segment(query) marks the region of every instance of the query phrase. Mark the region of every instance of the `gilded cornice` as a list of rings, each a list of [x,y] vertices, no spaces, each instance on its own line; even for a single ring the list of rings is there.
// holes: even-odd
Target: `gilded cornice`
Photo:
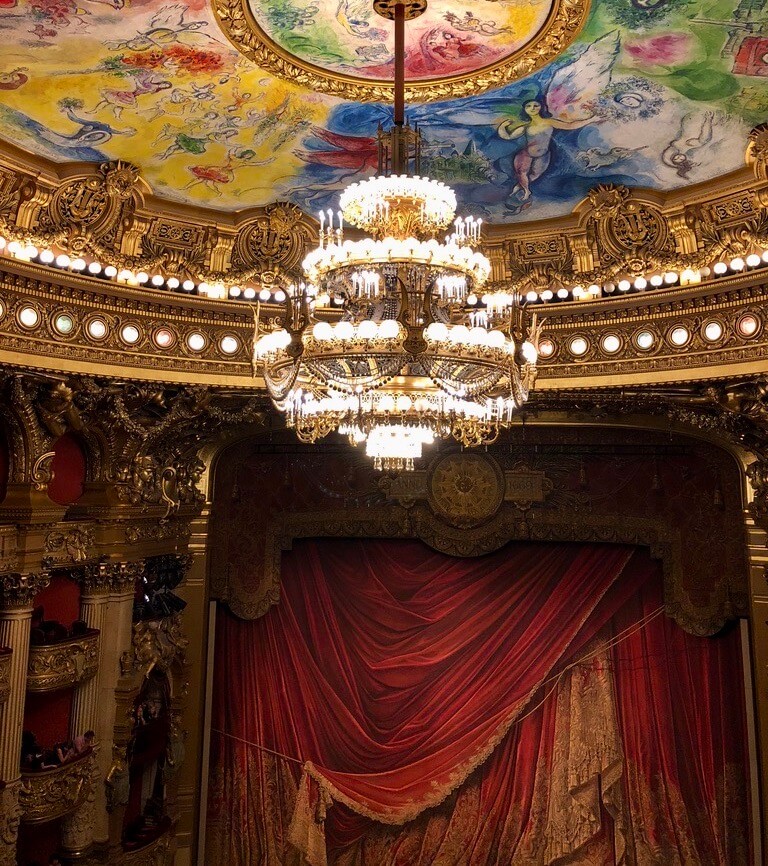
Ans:
[[[173,273],[229,285],[246,280],[272,289],[299,275],[299,264],[314,236],[315,222],[285,202],[232,215],[186,207],[154,198],[134,168],[124,163],[57,165],[13,152],[0,154],[0,231],[7,237],[49,246],[78,255],[90,252],[106,264]],[[0,258],[0,364],[61,375],[84,374],[259,392],[263,384],[253,377],[251,358],[254,304],[192,296],[101,279],[5,257]],[[495,286],[524,292],[597,283],[659,271],[706,267],[720,256],[734,257],[768,245],[768,183],[766,133],[760,127],[752,133],[747,154],[750,166],[712,182],[668,193],[598,185],[567,219],[489,227],[485,247],[492,262]],[[540,360],[538,387],[544,389],[570,383],[584,387],[706,378],[718,375],[751,375],[764,369],[767,344],[763,326],[763,271],[759,269],[694,285],[669,287],[575,303],[537,304],[535,309],[544,320],[543,339],[551,341],[554,350]],[[759,325],[746,339],[736,330],[740,315],[754,315]],[[722,339],[703,339],[701,330],[714,316],[723,328]],[[655,337],[652,348],[640,348],[635,339],[644,321]],[[566,348],[573,336],[583,336],[588,348],[577,357]],[[669,328],[684,327],[690,339],[671,345]],[[39,317],[37,326],[24,325],[19,314],[26,307]],[[601,341],[609,333],[618,339],[619,349],[604,352]],[[71,329],[64,335],[55,326],[58,315],[72,318]],[[87,331],[94,318],[102,322],[104,335],[96,339]],[[262,303],[262,320],[277,317],[279,308]],[[133,343],[121,337],[126,326],[135,333]],[[156,337],[161,330],[168,342],[161,346]]]
[[[0,301],[7,312],[0,319],[0,364],[60,375],[102,375],[108,377],[211,387],[257,394],[263,384],[253,376],[250,353],[253,326],[251,309],[248,305],[207,302],[203,300],[109,285],[70,276],[64,286],[29,276],[34,266],[0,259]],[[540,361],[537,388],[561,387],[566,380],[574,387],[591,387],[631,382],[663,382],[751,374],[765,369],[768,344],[765,309],[768,293],[761,271],[723,278],[711,284],[628,295],[595,303],[575,303],[536,307],[543,320],[542,341],[552,341],[554,352]],[[133,322],[147,335],[162,324],[178,335],[173,346],[161,352],[147,338],[137,347],[128,348],[120,341],[120,323]],[[109,321],[109,335],[98,343],[89,338],[82,325],[96,314]],[[34,336],[20,324],[17,313],[30,304],[40,311],[41,323]],[[79,323],[67,340],[56,334],[51,321],[64,311]],[[191,352],[183,342],[189,333],[203,333],[208,341],[200,352]],[[225,359],[219,346],[222,337],[233,334],[239,341],[238,352]],[[702,328],[716,320],[723,329],[721,338],[711,342],[702,337]],[[679,347],[669,342],[670,329],[685,326],[691,338]],[[580,357],[571,354],[568,347],[572,338],[582,336],[589,347]],[[748,337],[739,332],[738,323],[746,315],[753,316],[757,327]],[[640,331],[652,331],[655,345],[648,349],[639,348],[635,339]],[[604,336],[617,335],[621,346],[613,353],[601,347]],[[81,279],[82,289],[69,285]]]
[[[232,213],[181,205],[152,195],[134,167],[122,162],[56,164],[4,144],[0,149],[0,230],[6,237],[58,249],[74,255],[92,254],[106,264],[229,285],[248,281],[270,288],[301,276],[300,263],[316,239],[317,222],[286,201]],[[759,126],[745,143],[747,167],[711,181],[667,192],[597,185],[568,217],[485,227],[485,250],[493,262],[493,281],[523,288],[560,283],[574,285],[609,280],[620,274],[635,275],[654,269],[696,267],[708,264],[721,255],[742,255],[750,246],[768,241],[765,207],[768,203],[765,134]]]

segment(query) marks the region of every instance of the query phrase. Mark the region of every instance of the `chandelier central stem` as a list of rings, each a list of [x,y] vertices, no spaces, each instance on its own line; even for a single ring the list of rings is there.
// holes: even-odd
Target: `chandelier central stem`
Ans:
[[[395,57],[394,61],[395,69],[394,100],[394,122],[396,126],[404,126],[405,92],[405,4],[397,3],[395,7],[394,21],[395,41]],[[403,173],[403,165],[393,165],[395,175]],[[401,162],[401,155],[399,152],[395,157],[396,162]]]

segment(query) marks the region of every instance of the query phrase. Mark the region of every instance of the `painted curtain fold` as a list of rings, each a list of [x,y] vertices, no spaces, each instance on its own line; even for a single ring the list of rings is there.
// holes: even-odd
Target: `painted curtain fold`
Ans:
[[[213,745],[213,807],[209,822],[210,860],[237,866],[302,862],[287,836],[297,797],[316,819],[333,796],[324,826],[330,861],[345,866],[408,864],[690,863],[746,863],[747,813],[740,662],[735,636],[692,638],[661,616],[612,649],[607,642],[662,604],[658,566],[642,551],[617,545],[517,544],[472,561],[443,556],[414,541],[301,541],[284,559],[283,600],[259,621],[245,622],[221,612],[217,632],[215,715]],[[254,742],[285,756],[313,763],[320,787],[300,779],[300,765],[246,744]],[[309,827],[305,852],[318,847],[317,827]],[[574,659],[590,658],[555,679]],[[664,809],[654,802],[663,789]]]

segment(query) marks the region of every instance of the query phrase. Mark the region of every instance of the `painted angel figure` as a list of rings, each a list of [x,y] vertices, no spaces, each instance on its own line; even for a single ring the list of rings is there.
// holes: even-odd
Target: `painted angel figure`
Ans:
[[[595,41],[574,60],[556,70],[542,98],[528,100],[522,104],[522,117],[503,120],[497,128],[498,135],[505,140],[522,139],[522,145],[513,158],[513,167],[516,183],[510,196],[518,202],[527,201],[531,196],[531,185],[545,173],[551,162],[551,143],[555,130],[579,129],[593,121],[595,116],[591,106],[610,81],[612,68],[620,47],[618,32],[614,31]]]

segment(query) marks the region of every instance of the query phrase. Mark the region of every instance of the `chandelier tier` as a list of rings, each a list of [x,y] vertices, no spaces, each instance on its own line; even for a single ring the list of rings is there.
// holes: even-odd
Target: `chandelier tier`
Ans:
[[[314,442],[334,431],[346,435],[354,446],[363,444],[377,469],[412,470],[424,447],[438,438],[453,438],[466,447],[493,442],[526,400],[535,380],[537,330],[534,322],[526,338],[523,310],[511,295],[484,295],[485,310],[472,311],[466,298],[482,289],[492,271],[487,257],[472,248],[481,241],[482,219],[456,217],[456,195],[446,184],[419,175],[422,143],[419,131],[404,121],[404,21],[420,13],[396,0],[377,1],[376,11],[395,20],[395,124],[389,132],[379,129],[379,175],[351,185],[340,195],[339,210],[319,213],[319,244],[302,262],[307,282],[287,287],[285,305],[279,324],[262,330],[258,314],[254,353],[254,367],[262,373],[271,398],[301,441]],[[331,322],[314,315],[318,299],[341,307],[342,318]],[[344,238],[345,222],[369,236],[355,241]]]

